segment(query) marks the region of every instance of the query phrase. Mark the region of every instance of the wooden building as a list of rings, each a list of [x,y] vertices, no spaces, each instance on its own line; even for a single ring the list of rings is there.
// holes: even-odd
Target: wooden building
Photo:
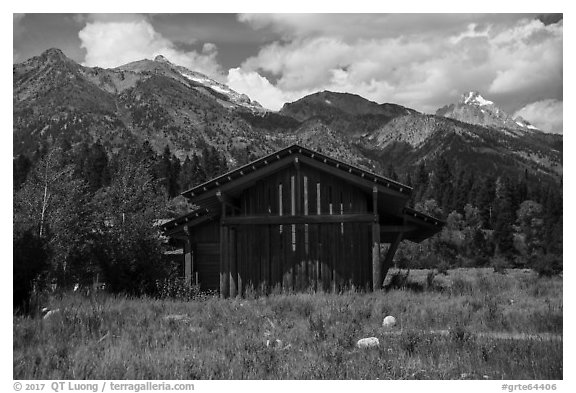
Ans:
[[[313,290],[337,291],[353,284],[357,288],[380,289],[397,248],[402,240],[419,242],[439,232],[443,222],[405,206],[412,192],[411,188],[386,178],[331,158],[301,146],[293,145],[199,185],[183,193],[195,208],[192,212],[162,225],[165,233],[184,242],[185,277],[190,282],[197,279],[202,290],[219,290],[222,297],[242,295],[248,286],[265,291],[276,286],[295,291]],[[390,243],[384,258],[380,259],[380,243]]]

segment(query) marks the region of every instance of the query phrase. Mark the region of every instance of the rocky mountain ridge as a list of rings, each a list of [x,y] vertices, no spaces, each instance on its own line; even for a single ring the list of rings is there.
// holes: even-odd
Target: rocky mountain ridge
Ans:
[[[515,129],[527,132],[538,129],[524,119],[520,117],[515,118],[498,107],[492,101],[485,99],[478,91],[471,91],[463,94],[458,102],[447,105],[437,110],[436,115],[450,118],[467,123],[491,127]]]
[[[441,155],[474,170],[501,172],[513,177],[528,171],[545,179],[560,180],[562,172],[562,136],[542,133],[520,119],[513,119],[480,95],[467,93],[459,103],[440,109],[436,115],[429,115],[392,103],[379,104],[349,93],[319,92],[285,105],[279,112],[267,111],[255,101],[204,75],[171,63],[163,57],[133,62],[113,69],[82,66],[69,59],[59,50],[51,49],[41,55],[13,66],[13,155],[32,153],[40,141],[66,137],[73,143],[98,140],[110,151],[126,145],[148,141],[158,153],[167,145],[181,159],[201,151],[204,146],[213,146],[226,157],[230,167],[240,164],[247,155],[258,157],[292,143],[299,143],[372,171],[381,172],[391,164],[400,172],[404,172],[424,161],[430,161]]]

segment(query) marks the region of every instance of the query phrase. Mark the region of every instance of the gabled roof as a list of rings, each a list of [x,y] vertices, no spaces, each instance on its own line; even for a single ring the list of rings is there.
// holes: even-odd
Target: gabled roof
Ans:
[[[248,187],[256,181],[288,166],[300,162],[328,172],[332,175],[340,177],[370,192],[376,188],[382,197],[378,198],[379,209],[386,210],[394,215],[394,222],[404,222],[404,239],[419,242],[440,231],[444,223],[435,218],[405,206],[412,192],[412,188],[395,181],[295,144],[268,155],[183,192],[182,195],[186,196],[197,208],[191,212],[166,223],[162,227],[166,235],[175,237],[184,236],[187,229],[218,217],[222,193],[236,193]],[[390,220],[382,216],[381,220]]]
[[[332,167],[338,169],[341,175],[353,175],[376,186],[385,188],[393,192],[403,195],[407,198],[411,195],[412,188],[393,180],[335,159],[296,144],[290,146],[263,157],[192,188],[182,193],[183,196],[191,199],[200,197],[203,194],[219,188],[257,171],[262,168],[269,167],[285,159],[290,156],[297,154],[313,162]]]

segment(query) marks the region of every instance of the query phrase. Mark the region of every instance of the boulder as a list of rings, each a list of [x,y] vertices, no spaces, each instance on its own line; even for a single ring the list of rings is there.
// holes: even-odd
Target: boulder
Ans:
[[[396,321],[395,317],[391,316],[386,316],[383,321],[382,326],[382,327],[386,328],[390,328],[396,325]]]
[[[369,338],[365,338],[358,340],[357,345],[358,348],[372,348],[379,347],[380,344],[378,338],[374,337],[367,337]]]

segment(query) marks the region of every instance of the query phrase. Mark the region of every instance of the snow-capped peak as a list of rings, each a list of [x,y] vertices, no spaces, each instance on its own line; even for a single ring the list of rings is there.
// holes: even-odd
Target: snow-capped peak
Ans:
[[[539,129],[531,124],[531,123],[520,116],[519,116],[514,119],[514,120],[518,126],[532,130],[537,130]]]
[[[491,101],[485,99],[485,98],[481,96],[479,92],[475,91],[470,91],[470,92],[463,94],[462,98],[461,99],[461,103],[469,105],[476,105],[481,106],[491,105],[495,104]]]
[[[218,82],[204,74],[194,71],[182,66],[176,65],[172,63],[162,55],[157,55],[154,59],[155,62],[165,63],[170,66],[171,69],[179,74],[186,79],[209,88],[215,92],[224,95],[230,103],[221,102],[222,104],[229,107],[230,104],[242,107],[258,113],[266,112],[268,109],[263,108],[259,103],[250,99],[247,95],[236,92],[223,83]]]

